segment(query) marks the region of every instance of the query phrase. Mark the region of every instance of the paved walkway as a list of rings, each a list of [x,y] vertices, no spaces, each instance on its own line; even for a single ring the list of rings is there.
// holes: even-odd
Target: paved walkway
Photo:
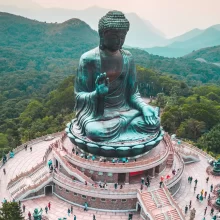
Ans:
[[[180,189],[178,193],[174,197],[177,202],[184,212],[185,206],[190,204],[189,203],[191,199],[192,201],[192,208],[196,208],[196,220],[202,220],[204,216],[204,210],[207,205],[207,199],[204,199],[202,203],[198,202],[196,199],[196,195],[200,193],[203,188],[205,193],[206,190],[207,192],[207,198],[210,192],[210,186],[211,184],[215,185],[220,183],[220,177],[216,177],[211,175],[209,177],[209,181],[210,182],[206,183],[206,179],[208,176],[206,172],[206,169],[209,165],[206,158],[203,156],[199,154],[200,161],[198,162],[189,164],[185,166],[185,170],[184,174],[182,178],[182,184]],[[211,208],[208,206],[206,217],[206,220],[207,220],[211,219],[210,212]],[[196,191],[194,194],[194,187],[195,185],[194,180],[197,179],[198,181]],[[192,175],[193,179],[192,184],[188,183],[188,177]],[[186,216],[188,220],[190,215],[189,211]]]

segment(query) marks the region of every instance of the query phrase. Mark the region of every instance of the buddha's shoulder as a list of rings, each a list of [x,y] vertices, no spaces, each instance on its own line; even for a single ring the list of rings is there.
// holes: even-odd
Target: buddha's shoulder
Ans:
[[[80,61],[81,60],[96,60],[97,58],[98,53],[99,55],[99,47],[95,47],[97,48],[94,48],[88,51],[81,55]]]
[[[133,59],[133,57],[130,51],[123,49],[122,50],[122,51],[125,55],[131,59]]]

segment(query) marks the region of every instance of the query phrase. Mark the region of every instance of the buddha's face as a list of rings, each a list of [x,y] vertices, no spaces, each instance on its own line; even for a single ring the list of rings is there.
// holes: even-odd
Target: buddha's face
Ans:
[[[120,49],[124,43],[127,32],[128,31],[120,30],[109,30],[104,33],[104,44],[105,48],[111,51],[116,51]]]

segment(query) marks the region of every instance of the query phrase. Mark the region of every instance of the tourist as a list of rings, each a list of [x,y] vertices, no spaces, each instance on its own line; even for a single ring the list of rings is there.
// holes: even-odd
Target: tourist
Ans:
[[[31,220],[31,214],[29,210],[28,215],[29,220]]]
[[[21,201],[19,200],[18,204],[19,202],[19,206],[21,206]]]
[[[118,183],[115,183],[114,186],[115,189],[117,189],[117,187]]]
[[[6,175],[6,171],[4,167],[3,170],[4,175]]]
[[[94,214],[93,215],[93,220],[96,220],[96,218]]]
[[[129,217],[128,220],[132,220],[133,216],[133,214],[131,213],[129,213]]]
[[[66,212],[68,212],[68,216],[70,216],[70,212],[71,212],[69,208],[68,207],[68,211]]]
[[[191,175],[190,180],[190,185],[192,183],[193,177]]]
[[[148,175],[146,178],[146,180],[148,183],[149,185],[150,180]]]
[[[49,211],[51,208],[51,203],[49,201],[48,205]]]
[[[71,204],[71,214],[73,214],[73,206]]]
[[[204,215],[206,215],[207,209],[207,205],[204,211]]]
[[[214,208],[212,208],[210,214],[211,215],[215,214],[214,213]]]
[[[204,192],[204,189],[202,189],[201,194],[202,196]]]
[[[188,179],[188,183],[190,183],[190,181],[191,177],[189,175]]]
[[[46,215],[48,211],[48,207],[46,205],[45,209]]]
[[[76,215],[74,215],[74,220],[76,220]]]
[[[174,168],[172,171],[173,176],[174,175],[176,174],[176,170]]]
[[[185,209],[185,214],[187,214],[188,210],[188,206],[186,204]]]
[[[24,146],[25,150],[26,152],[27,150],[27,144]]]
[[[120,186],[120,189],[124,188],[123,187],[122,183]]]
[[[195,182],[195,186],[197,186],[198,180],[197,179],[193,182]]]
[[[207,191],[206,190],[204,196],[206,199],[207,193]]]
[[[203,200],[203,195],[201,194],[199,198],[200,202],[204,201]]]
[[[192,200],[190,200],[189,206],[189,210],[190,208],[191,210]]]
[[[199,200],[199,194],[197,194],[196,199]]]
[[[2,202],[3,203],[7,203],[7,200],[4,198]]]
[[[142,183],[140,189],[142,192],[143,188],[143,184]]]
[[[208,183],[209,179],[209,177],[206,178],[206,183]]]
[[[105,188],[107,190],[108,190],[108,186],[106,182],[104,189]]]
[[[197,187],[195,185],[194,188],[194,194],[195,192]]]
[[[85,185],[87,185],[87,181],[85,181]]]
[[[141,184],[144,184],[144,177],[142,177],[141,180]]]
[[[167,174],[166,179],[170,179],[170,175],[168,175]]]
[[[160,183],[159,182],[160,185],[160,189],[162,186],[163,182],[161,180]]]
[[[88,211],[88,203],[86,201],[84,204],[84,211]]]
[[[209,192],[208,200],[210,200],[210,196],[211,197]]]
[[[22,209],[23,207],[23,212],[25,212],[25,205],[23,203]]]
[[[30,152],[32,152],[32,146],[30,146]]]
[[[211,184],[210,189],[211,193],[213,190],[213,184]]]

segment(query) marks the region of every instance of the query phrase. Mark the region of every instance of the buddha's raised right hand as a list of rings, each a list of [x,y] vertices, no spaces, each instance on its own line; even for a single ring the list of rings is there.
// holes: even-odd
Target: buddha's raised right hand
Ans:
[[[98,76],[97,77],[95,82],[96,86],[96,92],[99,97],[102,97],[108,94],[109,89],[108,84],[109,86],[109,78],[107,78],[106,73],[102,73]]]

